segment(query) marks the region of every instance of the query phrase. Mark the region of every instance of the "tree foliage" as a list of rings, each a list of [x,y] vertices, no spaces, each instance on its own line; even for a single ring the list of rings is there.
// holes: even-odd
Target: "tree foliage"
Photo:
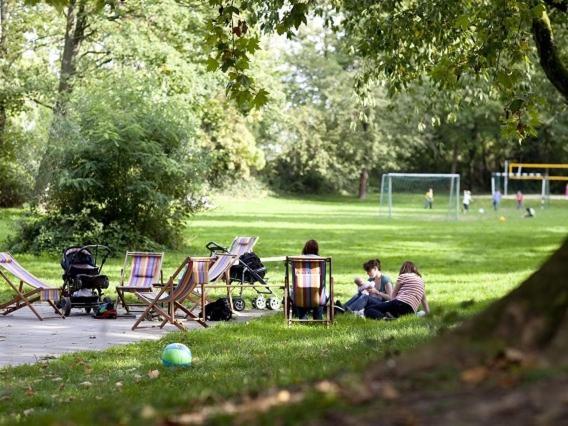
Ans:
[[[72,114],[68,114],[65,147],[59,154],[58,169],[62,172],[53,177],[47,197],[47,215],[27,226],[23,231],[26,241],[25,249],[43,250],[56,249],[82,241],[102,242],[117,248],[131,247],[150,248],[163,245],[174,246],[182,244],[182,231],[186,219],[198,206],[202,179],[201,160],[203,156],[199,148],[191,125],[195,118],[182,113],[179,104],[164,97],[158,99],[153,92],[153,81],[147,81],[145,91],[120,81],[109,81],[88,87],[73,103]]]

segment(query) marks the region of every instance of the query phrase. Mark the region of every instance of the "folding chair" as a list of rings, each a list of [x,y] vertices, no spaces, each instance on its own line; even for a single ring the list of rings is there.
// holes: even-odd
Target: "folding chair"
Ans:
[[[4,252],[0,254],[0,275],[16,293],[15,297],[7,302],[0,304],[0,310],[3,310],[2,314],[6,315],[18,310],[26,306],[30,308],[31,310],[39,320],[44,320],[31,303],[38,301],[47,301],[61,318],[65,318],[62,312],[55,304],[60,298],[60,289],[52,287],[41,281],[21,266],[13,257],[10,253]],[[11,275],[19,280],[19,286],[12,282],[9,277],[4,271],[9,272]],[[34,289],[27,291],[23,289],[24,283]]]
[[[124,264],[121,270],[121,280],[120,285],[116,287],[119,302],[129,314],[133,306],[144,306],[146,305],[132,303],[127,304],[125,297],[125,293],[132,293],[136,294],[153,291],[153,284],[163,284],[162,268],[161,270],[164,253],[140,252],[127,252],[125,258]],[[128,281],[125,285],[126,277],[125,272],[130,259],[130,272],[128,275]]]
[[[230,272],[231,267],[237,263],[241,255],[252,251],[259,237],[250,237],[236,236],[228,249],[213,242],[207,243],[206,248],[210,250],[210,255],[214,258],[214,262],[209,271],[209,276],[210,282],[218,282],[222,280],[226,283],[221,287],[226,287],[230,307],[235,315],[235,311],[232,294]],[[194,299],[200,296],[199,292],[195,291],[190,295]],[[191,310],[192,312],[195,308],[195,305]],[[206,293],[205,299],[208,300]]]
[[[175,312],[178,308],[187,314],[187,319],[196,321],[204,327],[208,327],[205,321],[205,309],[202,309],[202,316],[198,317],[183,305],[184,300],[188,297],[189,294],[199,286],[201,288],[200,301],[202,308],[205,307],[204,286],[209,280],[208,272],[212,259],[209,257],[187,257],[178,268],[165,285],[154,284],[154,287],[162,288],[156,293],[136,293],[140,300],[148,306],[132,327],[134,331],[145,318],[153,313],[159,317],[163,318],[160,328],[164,327],[168,323],[176,326],[182,331],[186,329],[180,321],[176,319]],[[173,284],[177,281],[177,285]]]
[[[292,318],[292,306],[307,309],[313,309],[322,306],[325,308],[325,318],[321,320],[309,320],[315,322],[322,322],[329,326],[334,320],[332,263],[330,257],[308,256],[290,256],[286,258],[286,268],[284,296],[285,298],[284,308],[285,314],[285,320],[289,325],[295,321],[307,321],[298,319]],[[326,280],[329,280],[329,291],[326,289]]]

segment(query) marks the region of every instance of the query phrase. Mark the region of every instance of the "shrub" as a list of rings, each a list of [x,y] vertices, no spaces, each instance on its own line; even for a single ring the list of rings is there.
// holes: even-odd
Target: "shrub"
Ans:
[[[67,245],[94,242],[110,244],[116,249],[131,248],[150,248],[158,246],[178,246],[181,242],[181,231],[187,218],[199,205],[195,203],[202,185],[202,167],[204,155],[194,148],[192,117],[183,113],[188,109],[166,98],[161,99],[124,86],[92,88],[90,93],[74,102],[67,119],[73,121],[74,132],[67,131],[56,161],[57,171],[51,181],[47,196],[46,211],[23,224],[16,248],[37,251],[60,249]]]

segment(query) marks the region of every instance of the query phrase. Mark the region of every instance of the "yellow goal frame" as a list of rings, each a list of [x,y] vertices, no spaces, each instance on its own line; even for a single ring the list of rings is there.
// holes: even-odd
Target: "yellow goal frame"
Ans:
[[[518,180],[541,180],[545,179],[549,181],[568,181],[568,176],[558,176],[560,175],[553,176],[546,174],[532,175],[521,175],[520,169],[518,173],[513,172],[513,168],[524,169],[568,169],[568,163],[517,163],[513,162],[508,164],[508,178]]]

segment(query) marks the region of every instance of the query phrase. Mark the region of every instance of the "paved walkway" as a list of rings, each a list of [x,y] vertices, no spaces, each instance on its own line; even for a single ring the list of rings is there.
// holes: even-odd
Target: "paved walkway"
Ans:
[[[161,330],[158,321],[144,322],[145,327],[132,332],[131,328],[135,320],[132,316],[120,316],[115,320],[97,320],[79,310],[73,310],[69,318],[64,319],[54,316],[54,311],[46,304],[38,303],[34,305],[45,319],[41,322],[34,316],[30,309],[25,308],[6,316],[0,315],[0,367],[4,366],[31,363],[44,359],[48,359],[66,353],[88,350],[102,350],[112,346],[147,340],[157,340],[170,331],[178,330],[175,326],[167,325]],[[266,310],[241,312],[235,321],[245,321],[275,312]],[[194,322],[188,321],[184,324],[189,328],[204,329]],[[209,322],[212,327],[221,322]]]

